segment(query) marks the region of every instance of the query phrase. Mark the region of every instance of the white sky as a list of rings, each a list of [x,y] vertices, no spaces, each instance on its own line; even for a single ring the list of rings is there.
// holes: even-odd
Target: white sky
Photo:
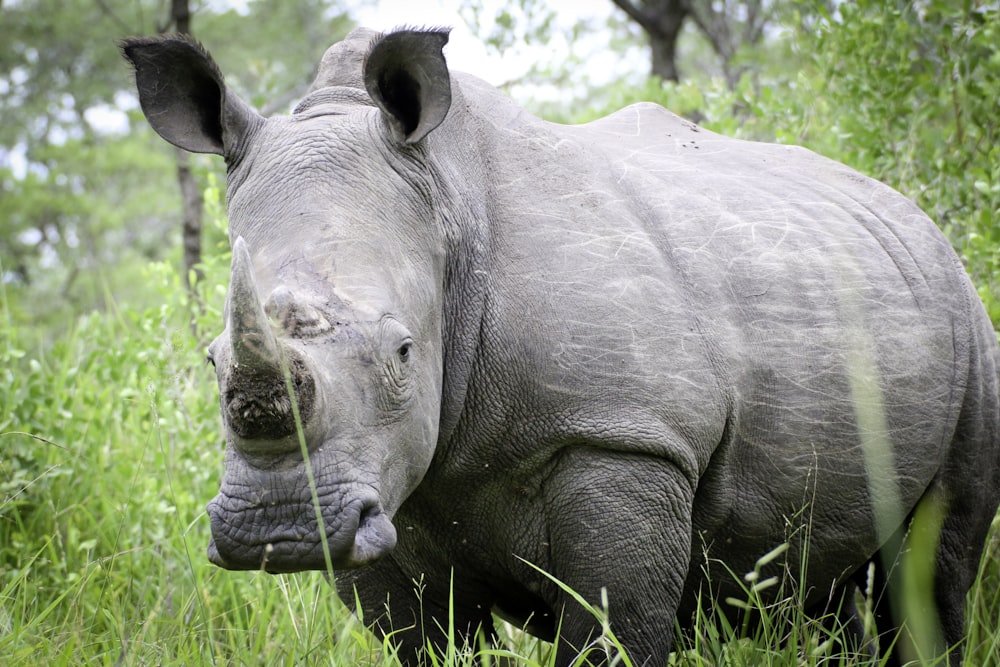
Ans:
[[[489,54],[479,38],[468,29],[458,11],[463,0],[361,0],[350,13],[359,25],[381,31],[390,30],[401,25],[424,26],[450,26],[452,30],[445,54],[451,67],[475,74],[497,86],[523,73],[524,65],[495,53]],[[484,0],[485,15],[493,16],[493,9],[502,3]],[[582,5],[595,4],[610,5],[610,0],[576,0]],[[572,0],[558,3],[571,4]]]
[[[514,53],[489,53],[479,37],[470,31],[458,11],[463,0],[357,0],[349,12],[359,25],[382,31],[390,30],[401,25],[428,26],[449,26],[453,28],[445,53],[451,68],[472,73],[495,85],[500,85],[524,75],[534,61],[550,59],[553,51],[563,53],[568,49],[561,37],[546,47],[521,47]],[[558,25],[568,28],[581,19],[596,19],[602,22],[614,12],[618,11],[610,0],[549,0],[545,5],[556,12]],[[482,20],[491,20],[498,8],[511,4],[505,0],[481,0],[483,7]],[[649,66],[641,63],[640,71]]]

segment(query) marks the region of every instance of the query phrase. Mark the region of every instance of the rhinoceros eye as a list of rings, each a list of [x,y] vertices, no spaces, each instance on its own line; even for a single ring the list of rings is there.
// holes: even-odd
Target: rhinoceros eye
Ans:
[[[387,409],[398,410],[406,403],[411,392],[413,358],[419,352],[414,346],[413,334],[397,319],[391,315],[385,315],[379,321],[378,346],[382,349],[378,355],[381,361],[380,386],[383,390],[381,393]]]
[[[383,367],[383,372],[380,376],[380,390],[379,395],[382,407],[391,412],[400,410],[406,405],[411,395],[411,367],[410,363],[413,355],[413,343],[411,339],[407,338],[396,344],[394,353],[390,353]]]

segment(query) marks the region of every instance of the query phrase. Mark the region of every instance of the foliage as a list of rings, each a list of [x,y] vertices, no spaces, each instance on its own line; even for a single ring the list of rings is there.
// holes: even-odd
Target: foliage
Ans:
[[[479,36],[488,51],[497,59],[521,64],[521,71],[510,80],[499,85],[502,89],[543,116],[557,118],[582,99],[589,100],[607,79],[613,79],[621,86],[637,83],[643,79],[644,72],[636,70],[632,63],[642,58],[641,38],[620,12],[608,11],[607,15],[561,15],[549,4],[536,0],[520,0],[498,4],[475,0],[461,0],[459,12],[466,25]],[[586,108],[592,105],[584,101],[580,106]]]
[[[497,6],[491,17],[487,12],[486,4],[481,0],[464,0],[460,9],[463,18],[468,25],[486,31],[482,36],[484,43],[498,54],[525,45],[532,45],[548,42],[552,37],[556,12],[540,0],[521,0],[520,2]]]
[[[0,61],[0,105],[5,121],[0,129],[0,186],[3,198],[0,219],[1,275],[13,298],[23,292],[14,316],[40,317],[49,322],[65,316],[76,304],[102,305],[109,267],[117,263],[127,266],[125,273],[134,278],[136,267],[153,257],[167,232],[161,213],[164,201],[162,183],[169,178],[168,162],[149,158],[164,153],[145,136],[125,137],[118,127],[102,133],[97,127],[104,121],[123,119],[114,113],[116,91],[125,87],[114,38],[123,28],[98,2],[21,1],[3,9]],[[144,206],[153,208],[144,225],[123,229]]]
[[[215,493],[223,455],[214,382],[202,354],[205,340],[219,328],[229,259],[219,186],[208,163],[198,163],[213,225],[208,229],[200,306],[191,303],[173,266],[176,222],[171,152],[139,122],[126,137],[93,125],[95,110],[136,112],[119,92],[132,86],[113,45],[125,33],[154,32],[161,3],[25,0],[4,4],[0,22],[0,105],[5,121],[0,132],[0,239],[0,642],[6,664],[396,664],[391,655],[349,615],[320,574],[224,573],[202,556],[209,532],[203,503]],[[733,89],[720,78],[690,78],[680,84],[608,85],[583,103],[560,100],[559,116],[581,121],[639,99],[654,99],[725,134],[806,145],[890,183],[915,199],[939,221],[962,253],[996,324],[1000,319],[996,220],[1000,210],[1000,157],[997,153],[1000,21],[995,4],[927,0],[914,4],[858,0],[817,21],[793,16],[768,52],[740,55],[756,63]],[[270,104],[302,85],[333,30],[347,29],[327,3],[300,5],[257,0],[247,13],[198,14],[193,27],[229,72],[248,72],[230,83],[255,104]],[[762,599],[763,582],[734,572],[745,585],[745,604],[765,614],[761,632],[745,639],[708,605],[675,665],[871,665],[867,658],[837,652],[838,630],[805,618],[793,589],[781,588],[780,605]],[[1000,666],[1000,523],[998,518],[969,602],[969,665]],[[450,647],[434,664],[495,664],[504,657],[525,665],[552,665],[549,647],[503,625],[506,648]],[[284,32],[306,36],[292,44],[277,38]],[[19,150],[27,157],[23,169],[12,158]],[[619,24],[616,39],[627,40],[627,27]],[[279,57],[288,50],[299,65]]]
[[[153,302],[141,284],[141,269],[148,261],[166,259],[179,245],[181,210],[174,153],[137,114],[132,77],[118,50],[117,41],[128,35],[156,33],[167,18],[168,5],[152,0],[71,0],[22,0],[3,5],[0,23],[0,112],[5,120],[0,126],[0,279],[7,287],[14,321],[61,331],[77,312],[112,306],[107,296],[141,307]],[[349,17],[334,9],[331,0],[289,3],[272,0],[253,0],[242,14],[232,10],[216,13],[207,5],[193,18],[194,33],[211,45],[219,62],[242,75],[230,84],[249,100],[274,111],[304,90],[325,48],[350,28]],[[219,168],[215,161],[200,159],[194,163],[201,188],[209,173]],[[294,40],[282,39],[284,33],[306,37]]]
[[[830,1],[814,0],[804,3],[797,0],[729,0],[707,3],[679,2],[675,0],[612,0],[603,12],[593,10],[568,17],[539,0],[511,0],[498,4],[475,0],[461,0],[460,12],[464,20],[497,58],[526,62],[523,74],[501,86],[545,117],[555,119],[573,118],[606,106],[616,93],[642,87],[643,79],[650,76],[650,66],[635,64],[652,60],[652,78],[674,79],[700,86],[712,78],[733,90],[743,77],[751,82],[793,76],[798,62],[789,52],[788,34],[815,23]]]
[[[995,325],[1000,325],[1000,118],[996,101],[1000,91],[1000,10],[994,5],[936,0],[919,3],[863,1],[839,4],[836,12],[817,21],[789,16],[784,46],[771,46],[771,54],[782,54],[786,64],[754,66],[732,89],[720,78],[672,83],[649,79],[641,86],[610,86],[598,92],[589,103],[568,105],[577,112],[558,114],[560,121],[584,122],[636,101],[655,101],[722,134],[750,139],[800,144],[853,167],[896,188],[913,199],[941,226],[963,258]]]

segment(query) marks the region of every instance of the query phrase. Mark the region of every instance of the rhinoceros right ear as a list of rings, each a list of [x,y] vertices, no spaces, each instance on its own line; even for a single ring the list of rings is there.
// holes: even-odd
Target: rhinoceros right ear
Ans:
[[[448,40],[448,30],[400,30],[386,35],[375,42],[364,63],[363,78],[368,93],[382,111],[396,139],[405,144],[415,144],[437,127],[445,119],[451,104],[450,76],[442,50]]]
[[[171,144],[194,153],[211,153],[229,156],[238,140],[254,122],[262,119],[255,111],[226,89],[221,73],[211,56],[197,43],[182,35],[161,37],[125,39],[121,44],[123,54],[134,66],[140,105],[149,123],[160,136]]]

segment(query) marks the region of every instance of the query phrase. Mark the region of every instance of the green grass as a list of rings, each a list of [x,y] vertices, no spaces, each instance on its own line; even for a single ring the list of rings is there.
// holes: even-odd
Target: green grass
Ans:
[[[80,320],[66,337],[46,348],[8,326],[0,346],[4,372],[0,477],[0,651],[11,664],[101,665],[136,664],[378,664],[383,647],[350,616],[320,573],[274,576],[258,573],[229,573],[210,566],[203,555],[209,529],[202,505],[216,492],[222,452],[211,374],[186,327],[171,320],[167,306],[162,311],[89,316]],[[801,615],[793,594],[778,605],[765,605],[756,597],[766,582],[747,581],[745,603],[767,610],[760,630],[748,640],[730,641],[735,630],[706,617],[686,652],[676,655],[677,664],[865,664],[861,659],[830,652],[829,631]],[[998,664],[1000,595],[997,534],[995,530],[978,585],[970,596],[970,665]],[[520,664],[548,664],[551,655],[546,646],[506,627],[512,654]],[[472,651],[453,646],[439,664],[467,664]]]
[[[0,654],[8,665],[358,665],[395,664],[389,652],[353,618],[320,573],[281,575],[227,572],[210,565],[204,554],[210,531],[203,505],[217,492],[223,450],[212,374],[183,314],[188,311],[178,279],[167,268],[153,268],[147,279],[163,285],[164,307],[149,312],[114,311],[82,317],[54,343],[12,326],[4,303],[0,309],[0,538]],[[746,600],[719,601],[717,605],[746,604],[762,609],[764,622],[748,639],[732,640],[740,629],[727,628],[708,608],[674,665],[867,665],[864,659],[841,652],[827,628],[802,615],[796,591],[781,589],[778,602],[764,603],[759,592],[784,582],[763,582],[744,577]],[[1000,665],[1000,531],[994,530],[977,587],[969,595],[970,643],[968,666]],[[504,625],[505,648],[451,646],[434,664],[467,665],[478,652],[486,665],[510,658],[517,665],[552,665],[553,655],[548,646]],[[221,290],[207,294],[202,320],[206,328],[220,320]],[[229,259],[222,256],[214,270],[224,271]],[[604,645],[616,656],[613,636]]]
[[[0,653],[8,664],[99,665],[136,664],[362,664],[377,655],[381,646],[360,628],[319,573],[274,577],[260,573],[233,574],[210,566],[204,554],[210,531],[203,504],[216,492],[223,453],[211,373],[183,320],[174,322],[173,313],[185,311],[175,303],[158,312],[95,314],[79,320],[66,336],[48,345],[6,323],[0,343],[0,416],[0,589]],[[173,281],[167,293],[182,292]]]
[[[146,279],[162,288],[162,309],[146,312],[118,311],[110,298],[106,312],[77,319],[56,342],[15,324],[0,281],[0,662],[7,665],[393,665],[391,655],[349,615],[321,574],[279,575],[225,572],[208,564],[204,551],[210,533],[203,505],[215,494],[223,463],[213,377],[190,330],[183,287],[169,268],[153,268]],[[693,81],[679,86],[650,85],[637,99],[661,100],[678,112],[699,110],[709,128],[728,134],[807,145],[884,180],[916,199],[944,228],[963,257],[995,324],[1000,325],[1000,225],[1000,168],[997,114],[996,11],[969,11],[960,3],[919,3],[885,17],[874,2],[841,3],[852,12],[850,21],[831,22],[820,40],[809,30],[799,48],[816,54],[814,63],[783,87],[742,85],[729,92]],[[798,590],[733,572],[745,596],[708,605],[672,662],[677,665],[868,665],[872,662],[839,649],[838,631],[804,616]],[[969,594],[967,666],[1000,667],[1000,519],[989,540],[977,584]],[[500,628],[516,664],[551,665],[549,647],[505,625]],[[764,621],[741,640],[718,612],[735,604],[758,608]],[[929,30],[920,44],[931,55],[921,67],[898,67],[897,56],[911,62],[912,28],[936,21],[948,30]],[[220,324],[221,288],[206,293],[198,330],[214,332]],[[221,252],[209,260],[207,285],[224,285],[228,258]],[[437,664],[465,665],[479,648],[452,647]],[[207,216],[221,222],[222,195],[214,184]],[[482,663],[491,665],[506,654],[487,651]],[[919,21],[902,21],[906,13],[920,14]],[[632,91],[612,107],[635,100]]]

